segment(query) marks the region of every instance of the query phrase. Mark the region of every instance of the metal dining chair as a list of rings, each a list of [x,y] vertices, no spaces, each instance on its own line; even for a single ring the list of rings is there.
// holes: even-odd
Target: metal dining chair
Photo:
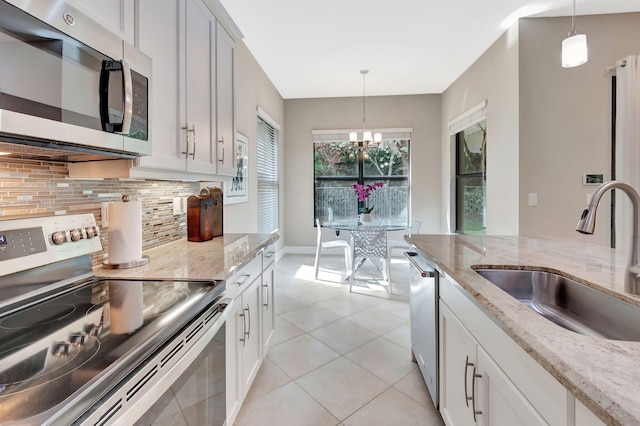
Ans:
[[[315,259],[315,279],[318,279],[320,257],[322,250],[340,249],[344,250],[345,264],[347,271],[351,270],[352,258],[351,247],[348,241],[340,239],[336,239],[328,241],[323,241],[322,236],[322,228],[319,219],[316,219],[317,237],[317,243]]]
[[[353,282],[357,279],[356,274],[358,270],[364,263],[368,259],[373,262],[382,274],[383,280],[387,281],[390,294],[393,294],[391,284],[389,266],[390,260],[387,245],[387,232],[384,227],[374,226],[357,226],[351,233],[352,258],[349,291],[352,292]]]
[[[395,240],[388,240],[387,245],[389,252],[389,256],[393,255],[392,254],[392,250],[398,249],[399,250],[411,250],[413,246],[405,241]],[[418,234],[421,226],[421,220],[414,220],[410,229],[409,230],[409,235]]]

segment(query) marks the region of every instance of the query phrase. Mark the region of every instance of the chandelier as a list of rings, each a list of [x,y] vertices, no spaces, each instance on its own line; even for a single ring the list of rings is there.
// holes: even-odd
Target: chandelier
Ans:
[[[365,69],[360,71],[363,77],[363,97],[362,102],[363,106],[362,133],[360,136],[357,131],[350,132],[349,137],[350,142],[358,149],[365,150],[369,148],[369,146],[380,146],[382,139],[382,133],[377,132],[372,135],[372,132],[366,130],[366,114],[365,101],[366,75],[369,71]]]

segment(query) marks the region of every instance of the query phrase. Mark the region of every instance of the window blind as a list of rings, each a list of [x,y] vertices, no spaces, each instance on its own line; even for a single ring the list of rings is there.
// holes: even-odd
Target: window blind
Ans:
[[[278,164],[278,131],[275,127],[259,116],[258,115],[257,132],[257,172],[258,194],[258,234],[266,234],[279,230],[279,207],[278,203],[279,195]]]

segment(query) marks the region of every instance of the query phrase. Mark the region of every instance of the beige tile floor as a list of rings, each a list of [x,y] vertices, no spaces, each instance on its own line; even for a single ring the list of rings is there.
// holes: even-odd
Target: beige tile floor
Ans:
[[[276,266],[276,329],[273,343],[235,422],[235,426],[274,425],[282,426],[315,425],[373,426],[378,425],[443,425],[442,420],[434,408],[416,364],[411,361],[408,294],[408,263],[401,257],[393,259],[391,269],[394,296],[389,295],[386,286],[375,285],[373,278],[378,272],[372,264],[366,264],[359,276],[366,279],[352,293],[348,293],[348,283],[344,281],[344,265],[342,256],[326,256],[322,258],[319,280],[314,279],[314,257],[307,255],[285,255]]]

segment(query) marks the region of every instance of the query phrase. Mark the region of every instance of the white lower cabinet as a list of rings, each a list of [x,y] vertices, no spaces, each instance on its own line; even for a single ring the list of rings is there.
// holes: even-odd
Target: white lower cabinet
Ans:
[[[439,373],[440,411],[446,425],[489,425],[493,426],[532,425],[559,425],[566,426],[599,425],[603,423],[515,342],[479,307],[474,303],[466,291],[447,277],[440,277],[439,349],[440,368]]]
[[[472,390],[476,392],[475,409],[481,413],[476,414],[479,424],[500,426],[527,425],[543,425],[547,424],[532,405],[516,387],[482,347],[477,345],[477,373],[469,378],[477,382],[472,384]]]
[[[236,338],[239,349],[242,385],[242,396],[245,397],[257,373],[261,363],[261,322],[260,314],[261,312],[260,301],[261,282],[260,277],[257,277],[242,294],[240,297],[242,302],[236,318],[238,328]]]
[[[445,423],[449,425],[542,425],[546,424],[533,407],[511,382],[508,378],[443,302],[440,307],[441,343],[441,366],[442,370],[440,409]]]
[[[227,296],[233,299],[231,306],[232,311],[226,326],[227,392],[226,404],[227,408],[227,424],[232,425],[253,382],[265,357],[274,333],[275,317],[274,295],[275,285],[275,271],[274,252],[267,249],[266,253],[260,252],[256,257],[227,280]]]
[[[583,404],[577,400],[575,402],[575,426],[604,426],[605,424]]]
[[[262,298],[262,352],[266,357],[275,329],[274,295],[275,271],[275,267],[273,264],[263,271]]]
[[[446,306],[441,303],[439,320],[440,328],[440,352],[439,356],[440,362],[440,412],[446,424],[451,425],[458,425],[473,424],[473,408],[469,403],[468,396],[471,390],[469,377],[474,370],[468,367],[477,365],[476,354],[477,342],[473,338]]]

